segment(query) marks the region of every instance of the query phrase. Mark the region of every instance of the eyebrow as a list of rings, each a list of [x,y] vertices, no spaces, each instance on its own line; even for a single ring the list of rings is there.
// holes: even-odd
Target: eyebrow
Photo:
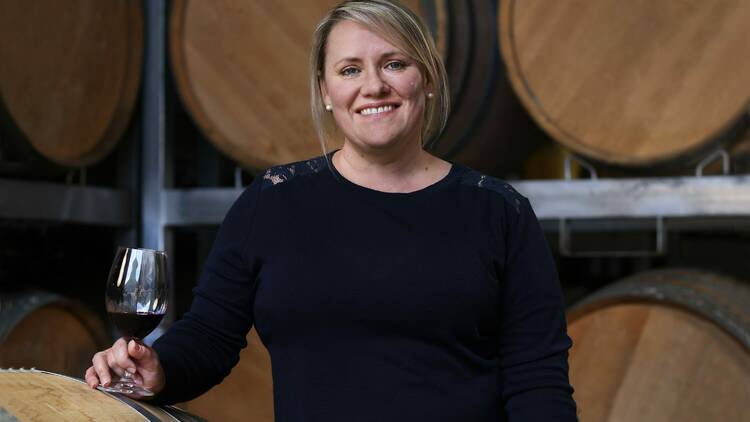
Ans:
[[[353,62],[358,63],[363,61],[357,57],[346,57],[337,61],[333,64],[334,68],[343,62]],[[402,55],[407,56],[403,52],[396,50],[392,50],[394,51],[389,51],[381,55],[379,59],[387,58],[398,55]]]

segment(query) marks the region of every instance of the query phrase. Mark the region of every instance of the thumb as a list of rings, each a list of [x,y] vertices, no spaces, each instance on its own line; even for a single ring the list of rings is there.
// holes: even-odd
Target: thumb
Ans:
[[[128,352],[130,356],[140,364],[144,366],[148,367],[151,362],[149,361],[153,360],[154,354],[153,350],[147,346],[134,340],[130,340],[128,344]]]
[[[155,393],[157,393],[163,389],[165,384],[165,378],[163,370],[160,365],[158,354],[153,348],[132,340],[127,343],[128,352],[137,367],[137,371],[133,376],[137,384],[143,385]]]

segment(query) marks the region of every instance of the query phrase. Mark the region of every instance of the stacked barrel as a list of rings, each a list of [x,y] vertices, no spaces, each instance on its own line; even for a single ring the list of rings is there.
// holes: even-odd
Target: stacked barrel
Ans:
[[[546,3],[509,0],[501,2],[499,32],[504,60],[515,91],[536,122],[554,139],[577,154],[602,165],[648,170],[692,164],[728,142],[735,141],[747,125],[750,100],[748,40],[750,36],[750,3],[733,1],[701,2],[636,1],[626,4],[613,0],[595,2],[575,1]]]
[[[64,167],[84,167],[98,162],[113,150],[129,123],[139,91],[143,49],[143,13],[140,3],[126,0],[104,3],[91,0],[76,0],[71,2],[37,1],[29,3],[10,1],[0,2],[0,36],[3,40],[0,56],[0,118],[3,128],[2,147]]]
[[[41,0],[32,2],[0,1],[0,143],[0,177],[23,175],[60,175],[75,169],[93,166],[107,158],[119,143],[130,123],[139,93],[143,51],[143,10],[140,2],[124,0],[115,1],[77,0],[62,2]],[[39,243],[27,253],[20,244],[10,242],[29,224],[3,220],[0,242],[0,368],[34,367],[81,378],[93,354],[111,342],[100,314],[92,310],[92,304],[65,296],[92,289],[99,293],[102,289],[89,286],[81,279],[69,280],[60,272],[52,276],[41,270],[52,261],[47,248]],[[37,265],[23,265],[24,258],[32,259]],[[77,277],[89,272],[83,268],[74,271]],[[8,195],[4,200],[20,200]]]
[[[706,2],[584,1],[544,2],[509,0],[501,2],[498,16],[502,55],[514,90],[538,125],[557,143],[601,169],[643,174],[677,173],[723,148],[732,148],[736,168],[743,164],[742,141],[747,126],[750,101],[750,48],[750,3],[728,1]],[[570,370],[581,421],[745,420],[750,416],[745,403],[750,394],[750,290],[745,279],[738,282],[708,271],[662,270],[636,274],[601,289],[579,302],[568,313],[569,333],[575,344],[570,355]]]

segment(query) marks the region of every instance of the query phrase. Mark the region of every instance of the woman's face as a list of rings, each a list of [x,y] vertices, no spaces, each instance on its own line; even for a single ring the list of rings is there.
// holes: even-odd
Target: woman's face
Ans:
[[[420,133],[426,97],[425,82],[417,63],[396,47],[364,26],[350,21],[342,21],[333,26],[328,38],[321,89],[325,103],[331,105],[334,119],[348,142],[352,142],[365,149],[382,149],[411,142],[420,142]]]

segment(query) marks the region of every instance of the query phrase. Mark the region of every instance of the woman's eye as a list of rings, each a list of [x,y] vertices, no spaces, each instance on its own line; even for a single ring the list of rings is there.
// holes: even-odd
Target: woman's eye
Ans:
[[[359,73],[359,69],[352,67],[348,67],[341,70],[341,75],[348,77],[354,76]]]
[[[402,62],[398,61],[393,61],[386,64],[386,68],[387,68],[391,70],[400,70],[406,67],[406,64]]]

